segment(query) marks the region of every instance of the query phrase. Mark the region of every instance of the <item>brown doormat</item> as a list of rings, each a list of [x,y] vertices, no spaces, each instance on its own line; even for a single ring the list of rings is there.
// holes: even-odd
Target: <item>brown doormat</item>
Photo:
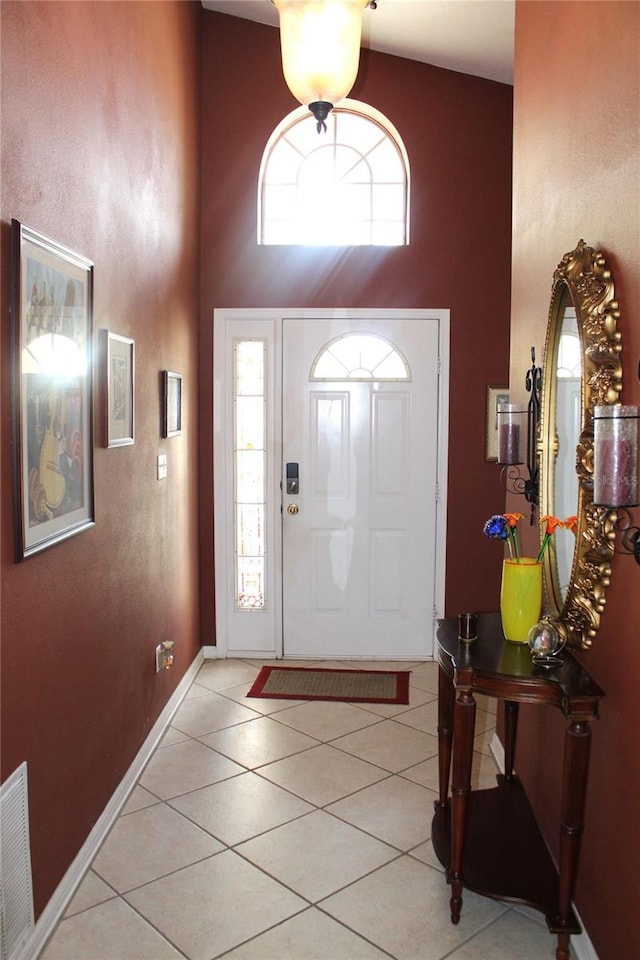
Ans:
[[[410,671],[401,671],[299,668],[288,667],[264,666],[246,697],[281,699],[361,702],[409,705],[409,683]]]

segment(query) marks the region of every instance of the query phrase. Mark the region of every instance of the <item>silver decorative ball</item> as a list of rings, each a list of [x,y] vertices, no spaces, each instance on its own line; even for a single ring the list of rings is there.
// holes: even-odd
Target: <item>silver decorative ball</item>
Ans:
[[[536,656],[541,656],[545,657],[554,655],[562,648],[563,644],[558,630],[554,624],[548,620],[542,619],[529,630],[527,640],[529,646],[532,652]]]

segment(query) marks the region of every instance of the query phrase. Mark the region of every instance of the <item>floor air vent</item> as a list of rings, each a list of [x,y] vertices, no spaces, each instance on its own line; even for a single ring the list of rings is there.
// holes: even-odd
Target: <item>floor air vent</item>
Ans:
[[[29,836],[27,777],[27,766],[25,762],[0,786],[0,960],[13,960],[32,930],[34,925]]]

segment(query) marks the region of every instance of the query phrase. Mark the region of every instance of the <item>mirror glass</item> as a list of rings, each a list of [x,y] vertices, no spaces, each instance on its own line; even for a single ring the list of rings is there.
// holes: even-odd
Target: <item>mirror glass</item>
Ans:
[[[554,509],[545,512],[564,520],[578,512],[578,478],[576,470],[576,453],[581,427],[582,352],[575,308],[565,283],[558,288],[558,324],[547,371],[553,371],[554,400],[550,415],[550,428],[555,434],[553,446],[555,457],[552,472],[548,469],[551,486],[548,506]],[[575,536],[570,529],[557,529],[550,546],[553,556],[550,571],[554,581],[552,592],[558,609],[564,604],[571,576],[575,543]]]
[[[613,551],[615,512],[593,504],[593,406],[618,402],[622,386],[621,337],[616,325],[620,316],[611,273],[603,254],[580,241],[576,249],[565,255],[554,273],[546,339],[539,443],[540,465],[540,513],[564,520],[575,515],[575,529],[557,529],[544,558],[545,605],[550,614],[560,618],[567,629],[569,646],[589,648],[597,632],[611,574],[610,561]]]

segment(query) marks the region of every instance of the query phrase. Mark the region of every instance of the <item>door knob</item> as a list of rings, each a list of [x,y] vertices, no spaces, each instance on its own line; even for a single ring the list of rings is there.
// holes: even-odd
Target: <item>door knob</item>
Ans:
[[[292,516],[294,516],[298,514],[299,510],[299,508],[297,504],[288,504],[287,510],[288,514]]]

